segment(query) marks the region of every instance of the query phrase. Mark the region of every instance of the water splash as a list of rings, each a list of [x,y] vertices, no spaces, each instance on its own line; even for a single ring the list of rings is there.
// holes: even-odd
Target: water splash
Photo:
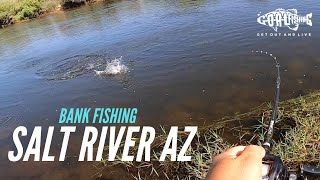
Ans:
[[[50,63],[38,69],[37,74],[49,80],[67,80],[75,78],[82,75],[89,74],[103,76],[108,76],[113,75],[124,74],[130,71],[128,67],[122,63],[122,57],[111,60],[107,57],[103,55],[77,55],[72,57],[71,57],[60,60],[50,62]]]
[[[126,65],[122,64],[122,57],[118,58],[117,58],[106,64],[106,68],[103,70],[102,71],[98,70],[94,70],[96,74],[97,75],[101,76],[106,75],[111,75],[124,74],[128,72],[128,67]]]

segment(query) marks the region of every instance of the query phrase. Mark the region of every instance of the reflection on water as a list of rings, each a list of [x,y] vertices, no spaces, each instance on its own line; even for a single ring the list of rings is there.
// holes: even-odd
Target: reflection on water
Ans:
[[[70,164],[56,163],[39,164],[30,162],[14,164],[7,162],[6,151],[13,148],[11,136],[12,129],[20,125],[24,125],[31,129],[36,125],[46,126],[57,125],[58,111],[61,107],[139,107],[138,125],[151,125],[156,127],[160,125],[195,124],[214,124],[218,118],[238,112],[244,112],[264,102],[273,101],[274,85],[276,74],[273,62],[269,58],[252,54],[253,49],[272,52],[281,65],[282,84],[281,89],[281,100],[296,97],[313,89],[319,89],[320,71],[320,53],[318,49],[320,40],[319,24],[316,23],[319,18],[320,10],[319,2],[311,0],[302,1],[286,0],[279,2],[274,0],[264,1],[238,0],[233,1],[185,0],[154,0],[146,1],[142,0],[124,1],[112,3],[97,3],[77,9],[50,15],[28,22],[22,23],[0,30],[0,128],[1,150],[0,157],[1,175],[4,171],[10,177],[27,176],[31,178],[76,179],[90,173],[86,171],[88,164],[79,164],[72,159],[67,159]],[[289,38],[257,37],[258,32],[274,32],[271,28],[260,25],[256,22],[258,12],[266,13],[279,8],[297,8],[300,15],[313,12],[313,27],[300,26],[298,32],[311,32],[313,37],[293,37]],[[96,76],[94,70],[104,71],[108,62],[123,55],[122,64],[128,67],[128,73],[111,76]],[[77,138],[73,141],[71,157],[78,152],[81,141]],[[53,151],[59,152],[59,137],[55,137]],[[116,174],[112,174],[114,179],[120,179]],[[32,172],[36,167],[37,171]]]

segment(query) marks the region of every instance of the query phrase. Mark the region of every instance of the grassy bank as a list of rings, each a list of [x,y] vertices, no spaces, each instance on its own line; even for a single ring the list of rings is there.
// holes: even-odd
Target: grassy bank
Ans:
[[[165,126],[162,133],[158,134],[152,146],[153,154],[151,162],[122,162],[119,155],[118,160],[114,162],[101,162],[95,166],[98,170],[98,176],[102,176],[105,172],[105,167],[113,166],[126,168],[131,175],[136,179],[203,179],[208,171],[212,161],[212,157],[229,147],[239,144],[259,144],[263,139],[272,110],[270,104],[264,104],[247,113],[224,118],[219,121],[212,121],[220,123],[200,128],[197,135],[187,153],[192,156],[192,162],[159,162],[158,159],[165,142],[167,135]],[[290,169],[296,169],[300,163],[320,164],[320,91],[294,99],[286,101],[280,103],[279,113],[280,119],[276,125],[277,126],[274,140],[273,153],[280,156]],[[181,147],[188,136],[181,131],[178,146]],[[238,143],[231,143],[230,139],[235,139]],[[232,133],[233,138],[224,135]],[[137,153],[137,149],[132,149],[133,154]]]
[[[59,10],[67,9],[80,6],[85,4],[87,3],[94,2],[94,0],[0,0],[0,29],[2,26],[2,28],[11,24],[13,24],[20,21],[34,18],[39,16],[43,14]]]

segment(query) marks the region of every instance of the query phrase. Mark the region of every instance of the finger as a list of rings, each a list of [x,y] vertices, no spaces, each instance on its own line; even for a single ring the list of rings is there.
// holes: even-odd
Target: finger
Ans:
[[[228,154],[229,155],[235,155],[239,152],[241,152],[247,147],[245,146],[236,146],[231,148],[230,148],[225,151],[224,153]]]
[[[242,172],[252,172],[250,173],[249,173],[251,178],[247,178],[250,179],[261,179],[262,177],[262,160],[265,155],[265,149],[259,146],[251,145],[249,147],[248,145],[236,159],[240,164],[240,168]]]
[[[235,158],[241,154],[242,152],[246,147],[247,146],[235,146],[237,147],[233,147],[228,149],[223,153],[222,154],[226,155],[224,156],[228,156],[234,158]]]
[[[259,160],[263,160],[262,159],[265,155],[266,153],[264,148],[260,146],[252,145],[248,145],[250,146],[245,147],[241,154],[237,157],[242,157],[246,158],[248,157]]]

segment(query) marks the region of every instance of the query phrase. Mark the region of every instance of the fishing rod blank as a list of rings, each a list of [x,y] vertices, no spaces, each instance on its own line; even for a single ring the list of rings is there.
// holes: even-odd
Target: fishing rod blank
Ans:
[[[280,73],[280,65],[276,59],[276,57],[273,57],[276,63],[277,73],[276,89],[275,96],[274,104],[273,108],[272,115],[268,129],[265,141],[263,144],[263,146],[267,151],[271,151],[271,142],[273,134],[274,128],[274,126],[276,122],[278,114],[278,108],[280,93],[280,86],[281,82]]]
[[[269,124],[268,129],[265,140],[263,144],[263,146],[268,152],[271,151],[271,143],[273,135],[274,127],[275,124],[277,119],[278,113],[278,109],[280,94],[280,86],[281,82],[280,71],[280,65],[276,57],[271,54],[269,54],[270,57],[272,57],[276,64],[277,72],[276,88],[275,95],[274,104],[272,112],[272,116]],[[254,52],[268,55],[268,53],[269,52],[257,51],[251,51]]]

